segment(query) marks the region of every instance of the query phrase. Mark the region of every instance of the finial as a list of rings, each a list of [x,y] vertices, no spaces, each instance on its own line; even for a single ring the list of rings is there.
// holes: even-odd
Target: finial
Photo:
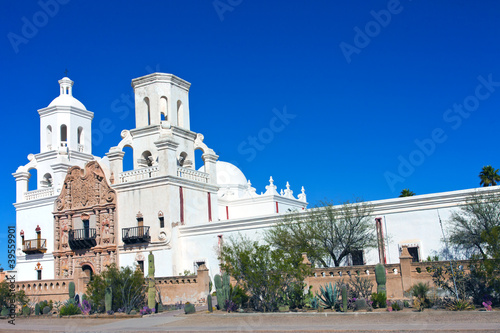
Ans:
[[[265,195],[279,195],[279,194],[276,190],[277,188],[275,184],[274,186],[274,181],[272,177],[272,175],[269,180],[269,182],[270,184],[265,187],[266,189]]]
[[[65,76],[66,78],[68,75],[68,71],[66,68],[64,72]]]
[[[281,189],[280,194],[282,197],[284,194],[284,193],[283,189]]]
[[[286,190],[284,191],[285,197],[291,198],[292,199],[296,199],[293,196],[293,191],[290,189],[290,185],[288,181],[286,183]]]
[[[306,202],[307,202],[307,200],[305,192],[304,186],[302,186],[301,191],[302,193],[298,195],[298,197],[299,201]]]

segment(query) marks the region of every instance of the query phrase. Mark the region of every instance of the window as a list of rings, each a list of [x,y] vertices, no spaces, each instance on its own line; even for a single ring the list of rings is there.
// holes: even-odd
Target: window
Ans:
[[[353,250],[352,252],[351,250],[351,255],[352,265],[364,265],[364,263],[363,250]]]
[[[408,247],[408,251],[409,253],[412,257],[412,262],[418,262],[420,261],[419,256],[419,250],[418,246],[416,247]]]
[[[61,125],[60,132],[61,142],[66,142],[67,140],[67,126],[65,125]]]
[[[164,96],[163,95],[160,99],[160,119],[161,121],[166,120],[168,120],[168,101],[166,97]]]
[[[52,128],[49,124],[49,126],[47,126],[47,130],[46,132],[47,138],[46,136],[47,142],[47,147],[48,149],[52,149]]]
[[[77,142],[78,144],[82,144],[83,142],[83,129],[82,127],[78,127],[77,132]]]
[[[146,107],[147,117],[147,125],[150,125],[151,123],[150,105],[149,99],[150,98],[146,97],[145,96],[144,101]]]
[[[164,217],[162,216],[159,217],[160,224],[160,228],[164,228]]]
[[[138,261],[137,260],[138,266],[138,267],[144,274],[144,261],[142,260]]]
[[[42,280],[42,270],[37,270],[37,280]]]
[[[177,124],[179,127],[183,127],[184,125],[184,121],[183,106],[181,101],[179,99],[177,102]]]

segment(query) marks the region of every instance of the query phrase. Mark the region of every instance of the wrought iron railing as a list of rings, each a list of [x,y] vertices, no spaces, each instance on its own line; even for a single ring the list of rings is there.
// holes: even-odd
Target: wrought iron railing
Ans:
[[[47,251],[46,244],[46,239],[32,239],[28,240],[25,240],[24,243],[23,248],[23,252],[28,253],[26,254],[39,253],[44,253]]]
[[[122,238],[123,242],[128,244],[132,243],[149,242],[151,238],[150,235],[150,227],[148,226],[138,226],[140,227],[123,228],[122,231]]]
[[[85,228],[83,229],[74,229],[69,231],[69,244],[72,249],[79,249],[88,248],[92,247],[96,245],[96,228]]]

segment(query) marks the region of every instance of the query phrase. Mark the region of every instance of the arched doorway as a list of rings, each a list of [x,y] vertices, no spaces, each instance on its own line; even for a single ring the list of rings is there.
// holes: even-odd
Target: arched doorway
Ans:
[[[83,264],[82,267],[82,275],[81,275],[83,278],[85,283],[87,283],[91,281],[93,277],[94,272],[92,267],[91,266],[87,264]]]

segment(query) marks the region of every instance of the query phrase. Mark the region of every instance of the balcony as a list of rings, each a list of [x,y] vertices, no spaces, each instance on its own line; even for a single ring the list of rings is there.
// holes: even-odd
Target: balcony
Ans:
[[[69,245],[73,250],[77,249],[81,249],[90,248],[96,246],[96,228],[85,228],[83,229],[75,229],[69,231]]]
[[[47,251],[46,244],[46,239],[32,239],[30,240],[26,240],[24,241],[23,250],[26,254],[45,253]]]
[[[140,243],[149,242],[151,238],[149,233],[150,227],[148,226],[138,226],[140,227],[136,227],[126,228],[122,229],[122,238],[123,242],[127,244]]]

